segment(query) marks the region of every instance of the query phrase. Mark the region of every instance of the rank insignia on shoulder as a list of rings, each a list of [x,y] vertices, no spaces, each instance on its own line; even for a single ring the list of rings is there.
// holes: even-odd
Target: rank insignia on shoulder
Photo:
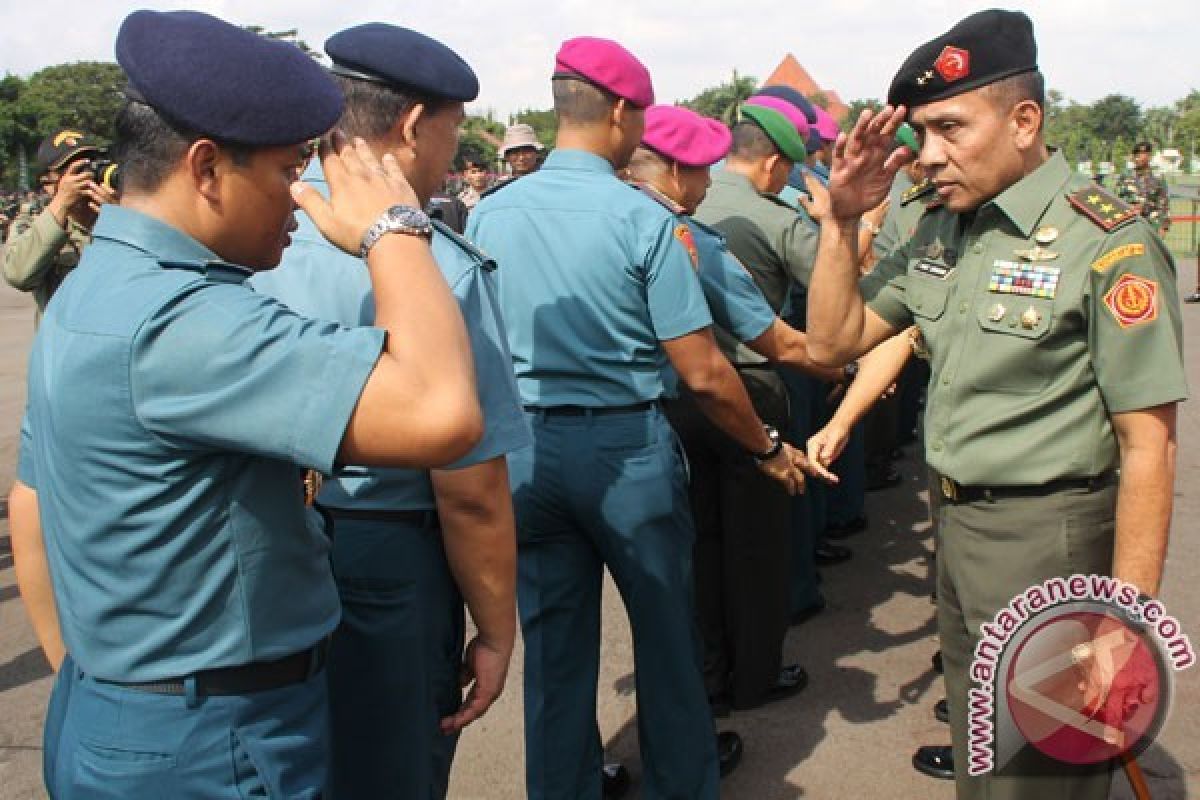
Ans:
[[[941,280],[946,280],[954,268],[944,263],[940,263],[926,259],[921,259],[913,265],[913,272],[929,276]]]
[[[699,256],[697,247],[690,227],[685,223],[681,223],[674,228],[674,237],[682,243],[691,260],[694,269],[698,269],[699,263]]]
[[[1136,212],[1127,204],[1098,186],[1092,185],[1066,196],[1069,204],[1104,230],[1111,231],[1132,220],[1137,216]]]
[[[919,183],[915,184],[904,191],[901,196],[901,205],[906,205],[914,200],[934,192],[935,187],[931,180],[925,179]]]
[[[1140,256],[1145,254],[1145,245],[1141,243],[1130,243],[1112,249],[1094,261],[1091,266],[1092,270],[1099,273],[1105,273],[1117,263],[1128,258]]]
[[[1158,282],[1128,273],[1121,276],[1104,297],[1104,303],[1122,328],[1126,328],[1145,323],[1151,322],[1157,318]]]

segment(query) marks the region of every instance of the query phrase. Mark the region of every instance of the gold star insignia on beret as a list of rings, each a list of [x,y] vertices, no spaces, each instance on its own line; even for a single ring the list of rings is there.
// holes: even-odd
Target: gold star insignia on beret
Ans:
[[[917,84],[923,86],[931,80],[934,76],[934,72],[932,70],[928,70],[921,75],[916,78]]]

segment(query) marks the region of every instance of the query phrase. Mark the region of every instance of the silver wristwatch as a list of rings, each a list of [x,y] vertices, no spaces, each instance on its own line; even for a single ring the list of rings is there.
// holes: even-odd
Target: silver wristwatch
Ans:
[[[398,233],[423,237],[431,240],[433,230],[430,218],[423,211],[410,206],[396,205],[387,209],[365,233],[360,246],[360,257],[366,258],[371,248],[387,233]]]

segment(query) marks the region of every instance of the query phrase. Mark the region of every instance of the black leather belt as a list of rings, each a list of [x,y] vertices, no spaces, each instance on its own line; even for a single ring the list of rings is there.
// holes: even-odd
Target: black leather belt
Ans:
[[[769,362],[763,362],[759,363],[734,363],[733,366],[738,370],[748,370],[763,369],[774,370],[775,368],[773,364]]]
[[[1094,491],[1110,485],[1114,482],[1116,474],[1113,470],[1093,477],[1057,480],[1038,485],[985,487],[979,486],[965,486],[946,476],[939,475],[937,489],[945,501],[952,503],[963,503],[1010,498],[1047,496],[1064,490],[1083,489]]]
[[[312,647],[278,660],[200,671],[191,676],[160,681],[132,683],[95,679],[99,682],[156,694],[187,695],[187,681],[194,679],[196,693],[200,696],[224,696],[248,694],[276,689],[304,682],[320,672],[326,666],[330,637],[326,637]]]
[[[627,413],[650,410],[658,406],[658,400],[618,406],[592,407],[572,405],[554,406],[547,407],[531,405],[524,406],[525,411],[533,413],[539,413],[549,416],[576,416],[605,415],[621,413]]]
[[[408,524],[424,528],[432,528],[439,527],[440,521],[436,510],[404,510],[344,509],[322,505],[323,509],[329,513],[335,520],[340,519],[362,521],[372,521]]]

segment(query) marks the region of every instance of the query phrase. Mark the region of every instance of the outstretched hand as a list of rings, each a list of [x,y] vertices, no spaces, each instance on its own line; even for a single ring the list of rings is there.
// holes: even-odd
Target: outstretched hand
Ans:
[[[888,195],[897,171],[916,158],[908,148],[896,145],[894,138],[896,131],[904,121],[907,112],[904,106],[887,106],[876,114],[868,109],[864,110],[850,132],[840,134],[834,146],[829,186],[832,215],[834,219],[845,220],[854,219],[883,202]]]

